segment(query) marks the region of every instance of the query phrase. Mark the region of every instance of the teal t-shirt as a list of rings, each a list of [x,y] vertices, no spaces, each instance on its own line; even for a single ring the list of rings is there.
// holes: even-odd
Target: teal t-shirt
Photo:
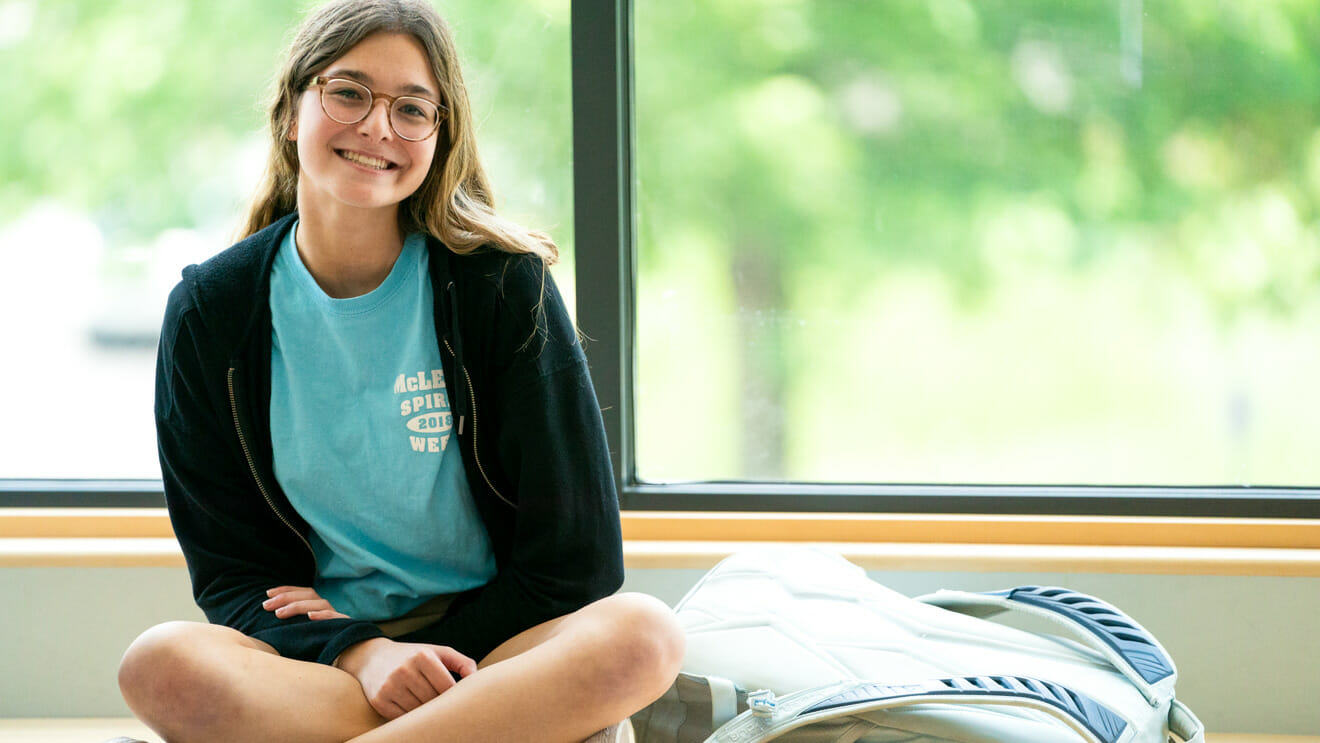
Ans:
[[[495,576],[495,562],[486,529],[474,505],[458,447],[434,326],[433,292],[428,273],[428,252],[422,235],[409,236],[390,274],[376,290],[358,297],[337,300],[324,293],[304,265],[295,246],[296,223],[277,253],[271,276],[272,347],[270,416],[276,478],[299,514],[309,523],[317,565],[316,591],[336,609],[356,619],[378,621],[398,617],[432,597],[479,587]]]

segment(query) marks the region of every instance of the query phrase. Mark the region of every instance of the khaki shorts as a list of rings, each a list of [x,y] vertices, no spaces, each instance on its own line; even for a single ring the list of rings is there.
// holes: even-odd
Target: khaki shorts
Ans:
[[[394,638],[423,628],[443,618],[452,602],[458,594],[447,594],[432,598],[411,611],[397,618],[377,623],[377,625],[387,637]]]

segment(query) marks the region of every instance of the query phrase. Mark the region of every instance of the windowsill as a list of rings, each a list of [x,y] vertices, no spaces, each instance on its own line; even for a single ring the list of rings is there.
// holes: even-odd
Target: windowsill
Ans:
[[[1194,519],[1094,517],[934,516],[917,515],[627,512],[622,516],[627,567],[707,569],[732,551],[757,543],[790,541],[826,544],[864,567],[875,570],[975,572],[1063,572],[1320,577],[1320,520]],[[163,509],[9,509],[0,511],[0,567],[180,567],[185,565]]]

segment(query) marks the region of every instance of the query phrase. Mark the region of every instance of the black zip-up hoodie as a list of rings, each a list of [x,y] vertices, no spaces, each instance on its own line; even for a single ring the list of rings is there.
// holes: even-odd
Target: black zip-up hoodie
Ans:
[[[466,475],[495,552],[498,573],[486,586],[461,594],[441,621],[397,640],[449,645],[477,660],[516,633],[617,591],[623,575],[618,505],[601,417],[582,351],[557,289],[538,258],[488,250],[461,257],[428,237],[437,337]],[[269,588],[284,585],[313,586],[317,570],[306,523],[293,508],[274,477],[269,418],[271,330],[269,276],[275,254],[296,215],[290,215],[201,264],[187,267],[169,299],[158,354],[155,409],[165,494],[173,528],[187,560],[196,601],[211,622],[226,625],[273,645],[283,656],[329,664],[353,643],[383,635],[374,623],[351,619],[281,619],[261,607]],[[374,494],[361,493],[365,505]]]

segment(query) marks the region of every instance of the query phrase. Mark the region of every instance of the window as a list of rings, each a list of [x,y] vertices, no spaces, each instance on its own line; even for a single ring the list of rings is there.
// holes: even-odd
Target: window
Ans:
[[[652,0],[454,0],[443,5],[464,53],[486,156],[505,211],[554,233],[567,255],[556,277],[577,303],[627,508],[1266,516],[1320,516],[1315,488],[1316,398],[1307,388],[1319,362],[1305,329],[1315,326],[1320,133],[1311,121],[1318,85],[1308,55],[1315,24],[1297,3],[1090,0],[1084,3],[987,4],[955,0],[681,3]],[[0,61],[24,77],[0,120],[16,138],[0,168],[0,275],[23,277],[0,301],[8,359],[0,369],[0,474],[9,503],[158,502],[149,381],[160,305],[182,266],[225,246],[263,157],[259,91],[303,2],[173,3],[0,0]],[[213,88],[188,84],[219,67],[227,72]]]
[[[646,508],[781,508],[1315,516],[1320,399],[1311,389],[1320,361],[1310,334],[1320,310],[1320,132],[1312,122],[1318,89],[1307,45],[1313,19],[1300,4],[1110,1],[994,5],[948,0],[702,4],[575,2],[575,63],[617,68],[612,89],[576,103],[624,157],[583,160],[584,123],[578,123],[578,196],[615,187],[620,210],[596,228],[622,260],[591,254],[582,237],[579,283],[617,282],[617,296],[581,313],[618,457],[625,505]]]
[[[0,162],[0,275],[7,279],[0,301],[5,359],[0,368],[0,478],[19,504],[158,503],[160,486],[152,413],[155,350],[164,303],[183,266],[205,259],[231,243],[247,200],[264,166],[267,140],[263,95],[279,61],[284,36],[308,2],[257,0],[174,2],[67,0],[0,0],[0,66],[11,73],[7,105],[0,107],[0,128],[6,133],[5,156]],[[484,157],[505,213],[555,235],[565,258],[555,274],[572,302],[569,0],[451,0],[442,4],[463,55]],[[93,480],[87,485],[50,481]]]

